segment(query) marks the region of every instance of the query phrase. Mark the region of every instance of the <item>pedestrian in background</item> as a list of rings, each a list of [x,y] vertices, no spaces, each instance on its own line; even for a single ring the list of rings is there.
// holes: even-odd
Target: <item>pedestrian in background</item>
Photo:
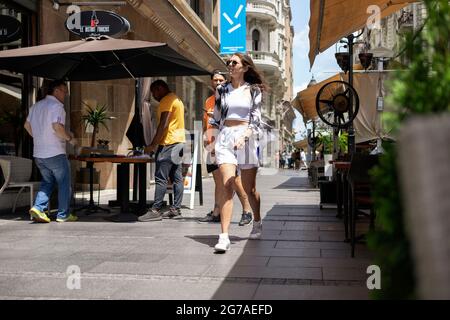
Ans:
[[[279,153],[279,167],[280,169],[284,169],[285,162],[284,153],[283,151],[283,154],[280,150]]]
[[[146,146],[144,149],[147,154],[156,151],[155,158],[155,193],[154,202],[151,209],[145,214],[137,219],[142,222],[155,221],[159,221],[163,218],[181,218],[181,206],[184,189],[182,171],[182,161],[185,138],[184,111],[184,106],[181,100],[169,88],[166,82],[162,80],[156,80],[151,84],[150,89],[155,100],[159,101],[159,122],[156,133],[150,145]],[[160,213],[167,188],[169,177],[173,184],[174,203],[165,214]]]
[[[302,163],[302,165],[305,169],[306,168],[308,167],[306,161],[306,154],[304,150],[305,149],[301,149],[300,155]]]

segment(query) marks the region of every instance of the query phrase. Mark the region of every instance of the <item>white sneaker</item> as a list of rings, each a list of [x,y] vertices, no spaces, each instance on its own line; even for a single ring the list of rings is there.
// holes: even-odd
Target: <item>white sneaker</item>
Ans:
[[[228,237],[228,234],[220,234],[218,243],[214,246],[215,252],[225,252],[229,250],[230,250],[230,241]]]
[[[252,240],[260,239],[262,232],[262,222],[260,221],[254,221],[253,223],[252,230],[249,236],[249,239],[254,239]]]

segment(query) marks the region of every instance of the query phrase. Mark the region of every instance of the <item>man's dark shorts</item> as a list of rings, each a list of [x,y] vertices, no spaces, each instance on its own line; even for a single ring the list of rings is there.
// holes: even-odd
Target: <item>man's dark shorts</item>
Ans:
[[[219,168],[219,166],[215,164],[207,164],[206,166],[208,174],[209,173],[211,173]]]
[[[218,169],[219,167],[216,163],[215,157],[213,154],[209,153],[207,155],[206,164],[207,172],[210,173],[211,173]]]

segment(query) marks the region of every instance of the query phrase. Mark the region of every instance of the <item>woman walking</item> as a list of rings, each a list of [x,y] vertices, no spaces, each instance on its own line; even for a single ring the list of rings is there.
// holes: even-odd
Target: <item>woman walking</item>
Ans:
[[[236,171],[240,170],[242,184],[247,195],[254,214],[253,226],[249,239],[257,239],[261,237],[262,227],[260,212],[260,196],[256,189],[256,175],[259,164],[258,149],[258,137],[260,133],[262,93],[266,88],[261,75],[257,70],[251,58],[240,53],[236,53],[226,62],[232,82],[226,82],[218,86],[216,90],[216,100],[213,117],[211,123],[219,128],[220,132],[215,143],[215,152],[217,161],[222,179],[222,195],[220,203],[221,231],[218,242],[215,247],[215,252],[224,252],[230,249],[230,242],[228,234],[233,208],[233,191],[235,187]]]
[[[212,173],[215,186],[214,209],[207,213],[206,216],[198,220],[200,222],[220,222],[220,208],[219,204],[222,191],[221,189],[222,183],[218,166],[215,160],[215,153],[213,148],[209,147],[215,139],[217,134],[217,129],[213,128],[209,121],[210,117],[212,117],[215,105],[215,94],[213,94],[205,101],[205,114],[203,118],[204,146],[207,152],[206,167],[208,173]],[[251,223],[252,219],[251,207],[249,203],[248,198],[242,186],[240,177],[238,175],[235,179],[236,192],[242,205],[243,211],[239,225],[243,226]],[[218,85],[226,82],[226,76],[216,69],[211,76],[211,84],[214,91],[215,92]]]

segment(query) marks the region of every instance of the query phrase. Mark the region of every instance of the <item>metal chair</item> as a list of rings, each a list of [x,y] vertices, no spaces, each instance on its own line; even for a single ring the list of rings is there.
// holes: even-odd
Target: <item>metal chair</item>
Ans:
[[[40,186],[40,182],[36,181],[30,181],[32,170],[32,160],[30,159],[12,156],[0,156],[0,164],[3,174],[5,180],[0,190],[0,196],[7,188],[20,188],[15,199],[13,203],[12,211],[14,214],[16,207],[17,201],[22,191],[26,188],[30,188],[30,209],[33,205],[34,195],[34,190]]]
[[[351,163],[347,178],[349,183],[350,199],[350,230],[351,252],[351,256],[354,257],[355,245],[357,240],[356,233],[356,220],[361,208],[366,208],[370,210],[369,219],[370,217],[370,229],[373,230],[374,226],[375,214],[373,206],[373,199],[371,195],[371,182],[369,174],[369,170],[373,167],[378,164],[379,159],[379,155],[370,155],[358,153],[354,153],[351,159]]]

